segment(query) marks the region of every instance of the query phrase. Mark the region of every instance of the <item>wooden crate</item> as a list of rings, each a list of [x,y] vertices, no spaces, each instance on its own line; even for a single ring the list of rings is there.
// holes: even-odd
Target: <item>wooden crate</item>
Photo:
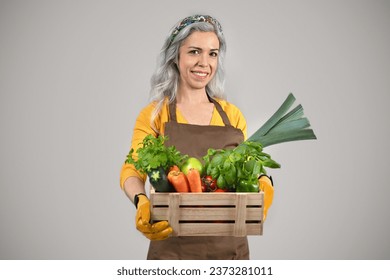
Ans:
[[[257,193],[187,193],[164,193],[154,192],[152,188],[150,196],[152,211],[152,220],[155,221],[167,220],[173,228],[173,236],[235,236],[262,235],[263,227],[263,192]]]

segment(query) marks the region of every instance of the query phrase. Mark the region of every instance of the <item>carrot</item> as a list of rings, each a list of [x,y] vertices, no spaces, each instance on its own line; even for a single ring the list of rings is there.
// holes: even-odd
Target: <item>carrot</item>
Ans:
[[[189,192],[189,184],[187,180],[186,175],[180,171],[173,170],[169,172],[167,178],[168,180],[173,186],[177,192]]]
[[[176,165],[174,165],[170,167],[169,171],[174,171],[172,170],[176,171],[180,171],[179,167]]]
[[[187,174],[187,178],[189,183],[190,191],[193,192],[202,192],[201,181],[200,174],[198,170],[194,168],[190,168]]]

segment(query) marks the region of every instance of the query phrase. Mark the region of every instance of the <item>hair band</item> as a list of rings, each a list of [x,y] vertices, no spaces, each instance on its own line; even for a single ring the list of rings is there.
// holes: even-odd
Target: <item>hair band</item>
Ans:
[[[222,28],[220,24],[217,20],[210,16],[206,15],[195,15],[184,18],[174,30],[171,35],[170,41],[170,45],[171,44],[180,31],[186,27],[194,23],[201,22],[206,22],[211,24],[218,29],[221,34],[222,32]]]

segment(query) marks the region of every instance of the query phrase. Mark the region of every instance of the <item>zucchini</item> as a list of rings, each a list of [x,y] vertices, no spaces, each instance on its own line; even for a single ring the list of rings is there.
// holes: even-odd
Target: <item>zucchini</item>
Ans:
[[[157,192],[172,192],[174,191],[173,187],[169,182],[166,175],[165,171],[161,166],[160,168],[154,169],[149,172],[148,171],[149,181],[156,191]]]

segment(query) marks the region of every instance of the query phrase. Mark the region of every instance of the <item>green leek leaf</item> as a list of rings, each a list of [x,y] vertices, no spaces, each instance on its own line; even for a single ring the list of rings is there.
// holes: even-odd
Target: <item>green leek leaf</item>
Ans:
[[[283,142],[303,140],[316,139],[313,129],[309,129],[310,125],[309,120],[304,115],[303,108],[300,104],[290,110],[291,107],[296,100],[293,94],[290,93],[284,102],[265,124],[259,128],[256,132],[247,139],[247,141],[258,142],[264,147]]]
[[[263,145],[264,147],[280,143],[292,141],[305,140],[317,139],[312,129],[304,129],[306,130],[301,130],[290,132],[286,132],[276,133],[264,136],[259,138],[259,141],[264,144]]]
[[[296,131],[299,130],[304,129],[310,126],[310,124],[307,118],[303,118],[301,119],[295,120],[283,123],[272,129],[268,134],[268,135],[276,133],[292,131]]]
[[[292,93],[290,93],[287,98],[279,108],[271,117],[265,124],[256,131],[254,135],[265,135],[283,116],[289,109],[295,101],[295,98]],[[248,141],[252,141],[251,136],[248,140]]]

